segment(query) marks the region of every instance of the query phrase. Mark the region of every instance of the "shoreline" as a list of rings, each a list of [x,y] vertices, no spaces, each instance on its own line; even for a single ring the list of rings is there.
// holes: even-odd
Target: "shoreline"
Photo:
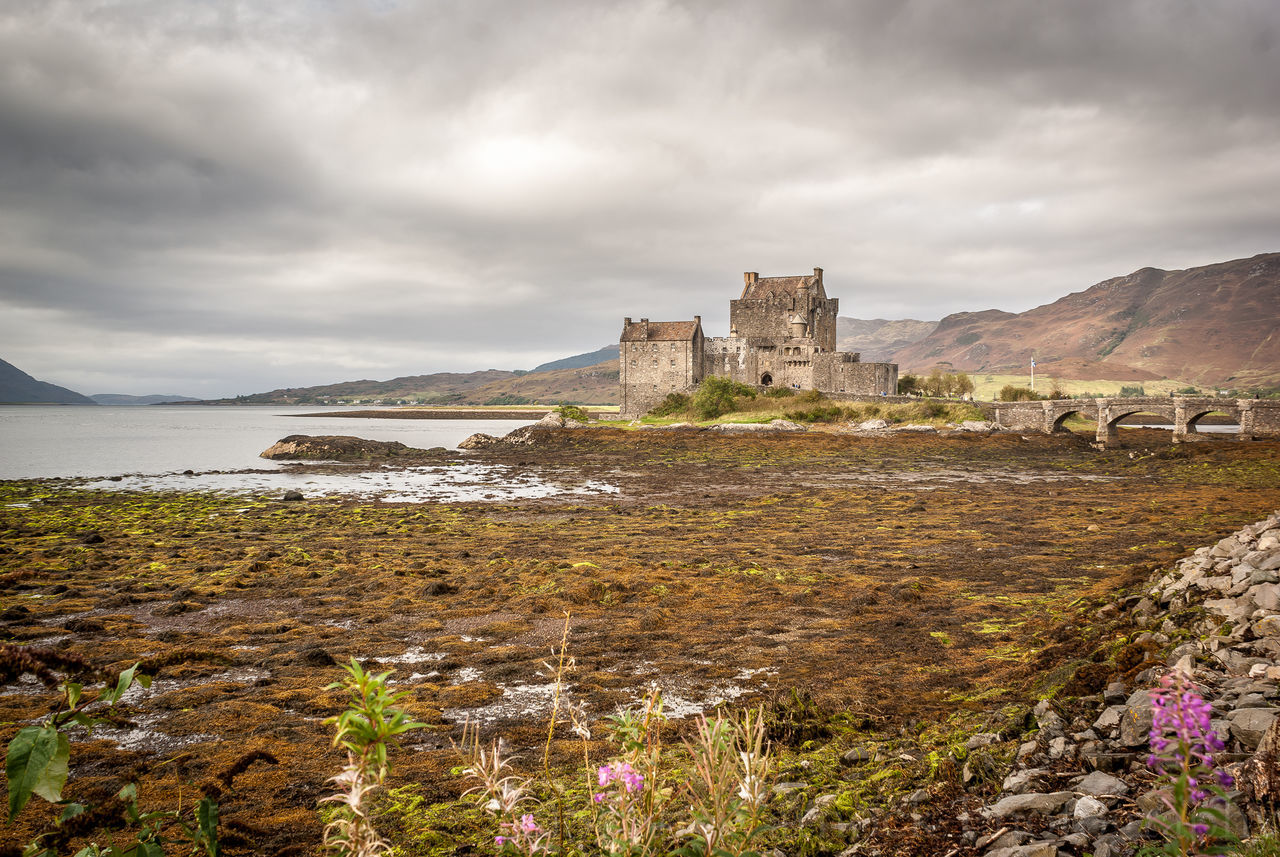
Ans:
[[[468,420],[538,420],[550,413],[555,413],[557,406],[500,410],[481,408],[398,408],[311,412],[281,415],[292,417],[329,417],[354,418]],[[601,411],[580,405],[594,420],[603,417],[618,417],[615,412]]]

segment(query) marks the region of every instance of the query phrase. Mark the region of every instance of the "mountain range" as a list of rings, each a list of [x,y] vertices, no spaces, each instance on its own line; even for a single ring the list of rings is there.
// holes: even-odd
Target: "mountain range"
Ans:
[[[994,310],[948,315],[926,336],[892,352],[902,371],[924,371],[941,363],[966,371],[1026,370],[1033,358],[1045,374],[1081,380],[1173,378],[1201,386],[1280,387],[1280,253],[1273,253],[1174,272],[1146,267],[1126,276],[1109,279],[1049,304],[1016,314]]]
[[[993,309],[949,315],[938,321],[838,318],[838,348],[861,353],[864,362],[898,362],[901,372],[928,372],[937,367],[984,373],[1025,372],[1033,357],[1041,374],[1064,379],[1142,381],[1169,378],[1204,387],[1280,388],[1280,252],[1184,270],[1141,269],[1019,314]],[[618,400],[617,344],[609,344],[599,349],[539,365],[530,371],[498,370],[406,376],[383,381],[364,380],[301,388],[285,388],[218,401],[247,404],[396,402],[430,404],[530,404],[536,402],[610,403]],[[0,403],[143,404],[197,400],[180,396],[83,395],[36,379],[0,359]]]

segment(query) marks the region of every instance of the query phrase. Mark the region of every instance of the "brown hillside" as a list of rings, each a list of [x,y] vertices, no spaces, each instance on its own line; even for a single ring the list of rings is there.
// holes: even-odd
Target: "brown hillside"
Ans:
[[[922,340],[936,329],[938,322],[909,319],[894,320],[876,319],[869,320],[844,317],[838,317],[837,322],[838,347],[840,351],[860,353],[863,362],[892,362],[892,355],[911,344]]]
[[[1051,303],[1018,315],[994,310],[946,316],[931,335],[893,354],[903,371],[924,370],[942,361],[966,371],[1024,370],[1034,355],[1038,365],[1065,377],[1134,379],[1171,378],[1208,386],[1280,386],[1280,252],[1180,271],[1145,268],[1127,276],[1110,279]]]

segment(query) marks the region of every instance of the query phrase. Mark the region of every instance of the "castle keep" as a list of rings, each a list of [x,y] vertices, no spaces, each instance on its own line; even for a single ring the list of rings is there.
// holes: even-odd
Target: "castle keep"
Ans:
[[[860,362],[860,354],[837,351],[836,331],[838,299],[826,297],[822,268],[815,268],[812,275],[761,278],[756,272],[745,272],[742,296],[730,302],[730,331],[728,337],[704,337],[699,315],[691,321],[655,322],[626,318],[620,340],[621,415],[632,417],[641,416],[671,393],[687,391],[709,376],[720,376],[763,389],[779,386],[856,396],[896,394],[897,364]]]

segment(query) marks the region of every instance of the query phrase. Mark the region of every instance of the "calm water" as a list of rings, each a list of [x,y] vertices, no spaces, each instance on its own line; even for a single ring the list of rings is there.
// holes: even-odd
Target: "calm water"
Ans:
[[[284,464],[259,458],[258,454],[280,439],[291,434],[350,435],[381,441],[398,441],[415,448],[452,447],[475,431],[500,436],[530,420],[420,420],[289,416],[314,412],[316,408],[172,406],[126,407],[0,406],[0,478],[87,477],[87,486],[119,490],[201,490],[251,494],[296,489],[308,495],[341,494],[404,501],[494,499],[541,496],[569,492],[612,492],[613,487],[596,483],[559,482],[479,464],[401,468],[330,475],[292,474]],[[251,474],[212,473],[248,468],[273,472]],[[196,476],[181,476],[184,470],[196,471]]]

